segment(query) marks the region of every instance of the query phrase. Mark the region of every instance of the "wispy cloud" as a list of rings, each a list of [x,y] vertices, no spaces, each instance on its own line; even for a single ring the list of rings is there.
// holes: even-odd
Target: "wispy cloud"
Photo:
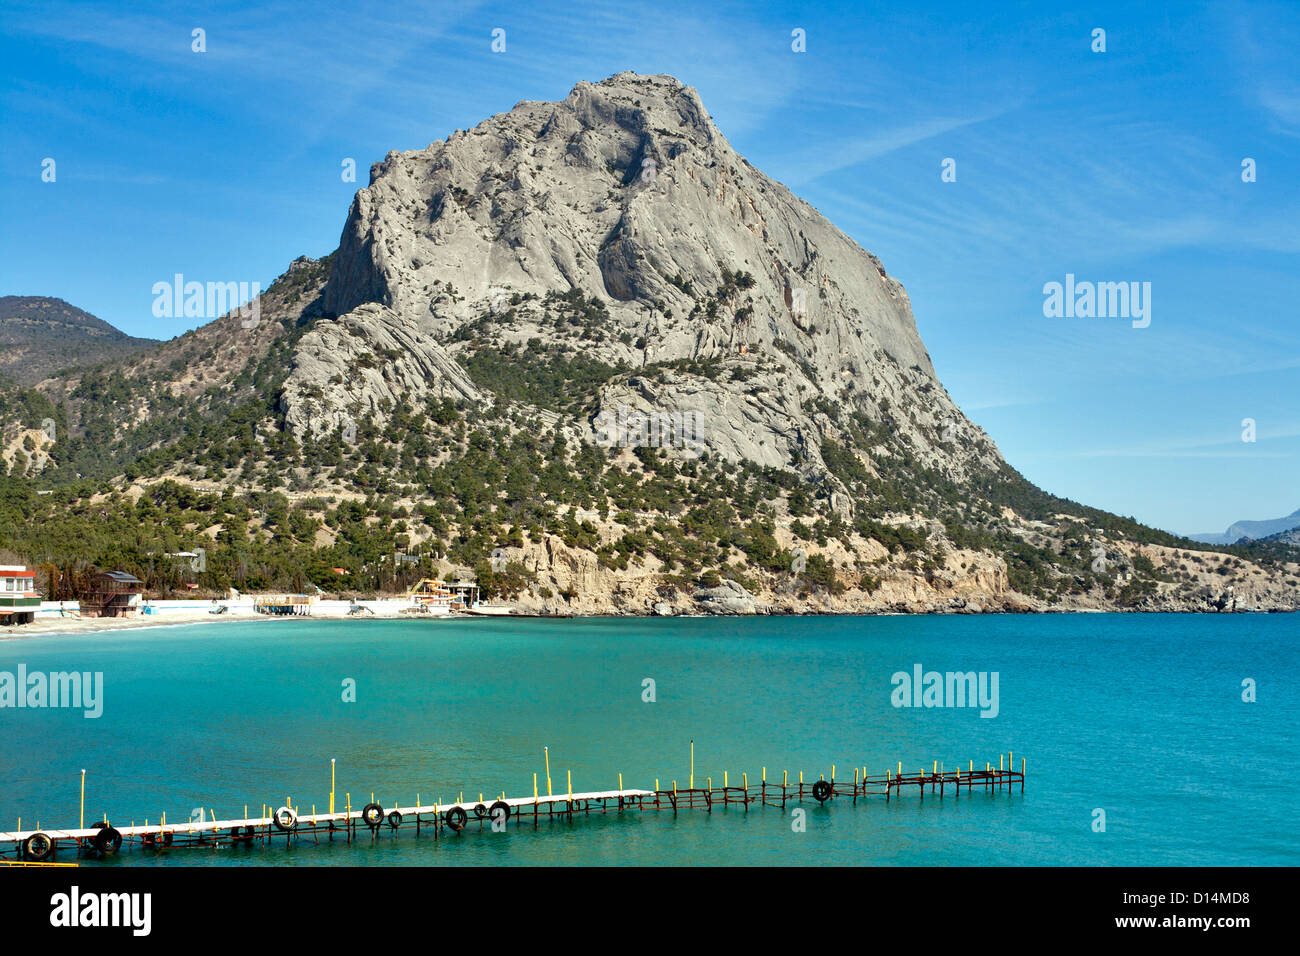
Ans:
[[[1265,85],[1260,88],[1258,94],[1261,105],[1272,115],[1276,122],[1278,131],[1291,136],[1300,137],[1300,88],[1279,89]]]
[[[842,142],[820,143],[779,161],[786,170],[787,184],[802,185],[832,173],[839,172],[948,133],[989,121],[1013,111],[1020,104],[1009,104],[975,115],[960,117],[936,116],[881,130],[867,136]]]
[[[1234,439],[1221,436],[1177,439],[1129,446],[1072,450],[1061,449],[1056,453],[1069,457],[1097,458],[1102,457],[1141,458],[1293,458],[1296,453],[1276,452],[1260,449],[1270,443],[1300,437],[1300,425],[1290,423],[1258,433],[1256,442],[1243,442],[1238,434]]]

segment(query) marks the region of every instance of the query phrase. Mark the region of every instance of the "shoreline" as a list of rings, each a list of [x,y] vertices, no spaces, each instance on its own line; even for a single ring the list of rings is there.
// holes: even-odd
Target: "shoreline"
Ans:
[[[311,615],[272,615],[253,613],[231,613],[215,615],[205,611],[175,611],[162,615],[139,615],[128,618],[102,618],[56,617],[39,619],[30,623],[0,628],[0,642],[31,636],[50,636],[88,634],[116,631],[187,626],[199,624],[277,622],[324,620],[367,620],[371,621],[394,620],[448,620],[467,617],[471,615],[449,615],[423,616],[391,614],[375,614],[360,616],[334,612],[328,610]]]
[[[900,617],[1003,616],[1124,614],[1129,615],[1167,614],[1188,614],[1214,616],[1241,616],[1259,614],[1296,613],[1291,610],[1217,612],[1213,611],[1160,609],[1152,610],[1079,608],[1054,610],[988,611],[979,614],[930,611],[918,612],[888,610],[784,613],[663,615],[649,614],[574,614],[563,618],[525,614],[495,615],[451,614],[430,617],[398,614],[357,616],[344,613],[325,613],[297,616],[281,616],[258,614],[213,615],[205,611],[200,613],[175,612],[160,620],[148,615],[126,618],[59,618],[40,620],[27,624],[0,628],[0,643],[38,637],[69,636],[223,623],[342,621],[366,622],[393,621],[437,622],[479,619],[496,620],[667,619],[674,617],[685,619],[718,618],[813,617]]]

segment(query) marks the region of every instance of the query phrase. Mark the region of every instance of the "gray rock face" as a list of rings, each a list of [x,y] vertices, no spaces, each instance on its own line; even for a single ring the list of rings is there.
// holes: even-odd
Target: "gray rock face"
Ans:
[[[382,421],[388,402],[441,395],[487,401],[457,363],[467,346],[456,334],[513,296],[577,290],[605,301],[615,334],[582,344],[584,357],[656,374],[616,376],[599,391],[600,411],[678,415],[695,424],[694,446],[726,459],[821,470],[820,442],[838,431],[825,403],[857,410],[875,421],[891,416],[921,462],[942,467],[956,478],[1002,461],[991,441],[962,415],[939,383],[915,326],[907,294],[874,258],[786,188],[750,166],[714,127],[695,90],[670,77],[623,73],[597,84],[580,82],[562,103],[527,102],[419,151],[389,153],[354,199],[324,294],[327,315],[301,341],[283,398],[287,421],[299,437],[364,414]],[[554,341],[554,333],[519,310],[516,344]],[[710,364],[718,373],[708,377],[661,367],[679,359]],[[595,439],[598,426],[590,421],[568,421],[575,438]],[[390,356],[371,368],[362,361],[368,355]]]
[[[301,438],[352,426],[365,417],[381,421],[395,405],[413,395],[479,401],[483,398],[464,370],[418,321],[369,302],[332,322],[321,322],[303,337],[295,353],[294,368],[285,386],[286,424]]]
[[[737,582],[728,579],[722,581],[718,587],[697,589],[693,598],[704,612],[717,614],[752,614],[757,612],[756,598]]]

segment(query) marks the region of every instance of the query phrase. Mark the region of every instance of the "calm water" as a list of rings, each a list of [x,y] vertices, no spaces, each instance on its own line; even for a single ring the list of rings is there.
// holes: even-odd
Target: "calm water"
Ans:
[[[80,768],[87,768],[87,820],[106,814],[116,823],[187,819],[199,804],[227,819],[264,803],[328,804],[331,758],[338,758],[338,794],[395,806],[495,792],[527,796],[547,745],[557,790],[571,769],[575,790],[641,786],[687,781],[689,740],[696,740],[696,778],[781,773],[850,775],[855,764],[880,774],[900,760],[913,772],[939,759],[950,769],[1012,752],[1029,760],[1025,794],[984,794],[809,806],[806,833],[792,833],[789,814],[774,808],[597,817],[442,840],[405,835],[345,845],[127,853],[107,865],[248,864],[354,865],[545,864],[899,864],[912,865],[1137,864],[1300,864],[1296,743],[1300,726],[1296,616],[1075,615],[1045,616],[519,621],[283,621],[228,623],[0,641],[0,671],[103,671],[104,716],[90,720],[71,710],[0,710],[0,828],[76,825]],[[894,708],[890,675],[919,663],[927,670],[999,672],[999,714],[989,720],[973,708]],[[1257,681],[1258,703],[1242,703],[1242,679]],[[656,681],[657,702],[642,702],[644,678]],[[344,679],[356,680],[356,703],[342,702]],[[1106,810],[1106,833],[1093,832],[1094,809]]]

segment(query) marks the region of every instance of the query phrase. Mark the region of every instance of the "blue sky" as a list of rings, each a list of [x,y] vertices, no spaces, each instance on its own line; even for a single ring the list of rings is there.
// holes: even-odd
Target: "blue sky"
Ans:
[[[78,4],[7,2],[0,12],[0,205],[0,293],[57,295],[134,334],[168,338],[185,330],[185,320],[153,317],[151,285],[172,276],[268,283],[298,254],[322,255],[335,248],[352,193],[387,150],[419,148],[525,99],[561,99],[578,79],[596,80],[623,70],[672,74],[697,88],[719,127],[753,164],[787,184],[873,253],[907,286],[922,337],[949,392],[1028,478],[1054,492],[1179,532],[1221,530],[1236,519],[1277,517],[1300,507],[1300,268],[1300,67],[1300,4],[1094,4],[1063,12],[1048,4],[1000,4],[984,15],[965,3],[616,3]],[[1118,318],[1044,318],[1043,286],[1070,273],[1080,280],[1151,282],[1151,325],[1141,330]],[[356,158],[359,184],[341,181],[343,158]],[[1241,182],[1243,158],[1256,160],[1257,182]],[[792,29],[806,30],[806,53],[791,51]],[[491,31],[506,30],[506,52],[491,52]],[[943,159],[956,160],[956,182],[940,181]],[[206,53],[191,51],[192,29],[206,31]],[[1093,29],[1106,30],[1106,53],[1091,51]],[[44,158],[56,160],[56,182],[41,182]],[[1256,420],[1256,442],[1241,441],[1244,418]]]

